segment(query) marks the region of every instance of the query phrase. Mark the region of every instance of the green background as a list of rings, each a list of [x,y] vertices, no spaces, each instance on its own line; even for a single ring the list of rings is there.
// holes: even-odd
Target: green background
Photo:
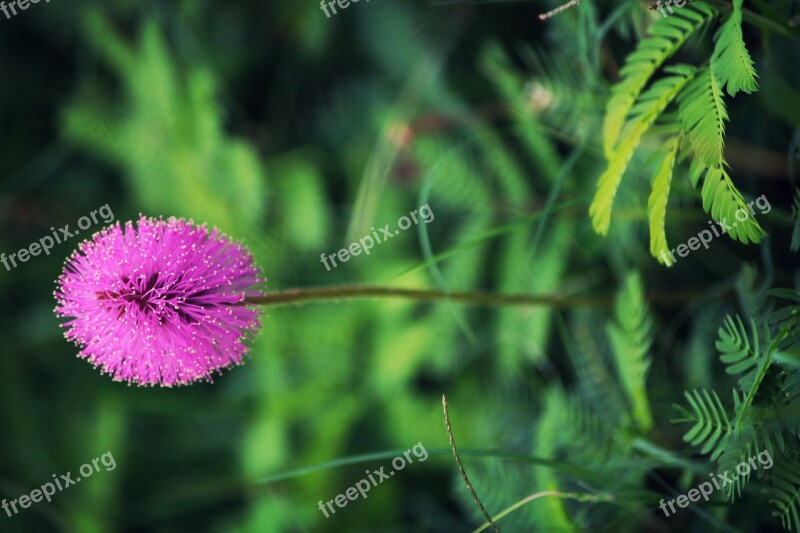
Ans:
[[[543,24],[536,15],[558,4],[545,2],[477,3],[362,1],[327,19],[314,1],[222,2],[55,1],[33,5],[10,20],[0,14],[0,251],[10,254],[107,203],[121,223],[143,215],[185,217],[215,226],[249,246],[268,279],[268,290],[356,283],[454,290],[598,296],[600,305],[494,309],[390,300],[316,304],[269,309],[246,363],[206,382],[176,389],[138,388],[114,382],[77,357],[53,316],[55,279],[82,235],[12,270],[0,269],[0,339],[0,497],[12,499],[111,450],[118,466],[10,518],[0,513],[0,531],[466,531],[484,522],[455,468],[444,425],[440,395],[447,393],[456,440],[464,450],[497,450],[566,463],[602,473],[602,481],[561,482],[562,490],[616,493],[616,505],[544,499],[528,504],[502,521],[503,531],[568,530],[602,522],[608,530],[690,527],[706,530],[727,515],[719,505],[704,507],[712,519],[686,512],[665,522],[649,492],[664,490],[647,472],[660,467],[628,441],[610,463],[596,465],[597,441],[587,437],[582,454],[560,450],[579,424],[563,393],[588,373],[597,387],[582,396],[596,425],[618,409],[620,390],[605,335],[617,288],[637,269],[648,293],[655,328],[648,392],[654,421],[648,440],[684,458],[692,454],[671,420],[684,388],[726,384],[712,345],[725,313],[748,304],[737,284],[793,286],[798,258],[790,252],[790,147],[798,119],[797,48],[772,47],[774,64],[761,73],[763,92],[731,103],[731,163],[741,189],[770,199],[773,210],[759,220],[772,237],[760,246],[744,246],[721,237],[668,270],[649,257],[645,211],[648,173],[634,170],[631,187],[618,199],[610,237],[595,236],[586,211],[603,165],[599,124],[611,77],[651,13],[640,3],[585,2],[577,9]],[[558,488],[557,471],[517,460],[465,454],[463,462],[482,501],[492,514],[539,490]],[[431,453],[326,520],[316,502],[333,498],[389,459],[327,466],[267,482],[274,475],[362,454],[408,449],[419,442]],[[435,218],[328,272],[318,260],[427,202]],[[707,218],[685,178],[672,194],[668,232],[673,247],[705,228]],[[750,524],[771,523],[768,508],[741,509]],[[677,485],[691,481],[665,469],[658,478]],[[621,485],[641,491],[626,497]]]

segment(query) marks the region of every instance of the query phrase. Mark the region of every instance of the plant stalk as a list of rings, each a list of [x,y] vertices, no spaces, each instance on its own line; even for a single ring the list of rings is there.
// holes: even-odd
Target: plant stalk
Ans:
[[[376,298],[399,298],[421,302],[447,301],[487,307],[508,306],[545,306],[557,308],[566,308],[580,306],[598,306],[610,303],[608,296],[570,296],[554,294],[535,295],[519,294],[496,294],[481,292],[449,292],[433,289],[410,289],[364,285],[346,285],[327,287],[294,289],[272,292],[259,297],[246,298],[246,303],[268,306],[298,305],[307,303]]]
[[[313,303],[376,298],[397,298],[421,302],[456,302],[470,305],[488,307],[515,306],[541,306],[555,308],[593,307],[606,307],[613,304],[615,297],[614,293],[585,295],[546,294],[537,295],[523,294],[498,294],[476,291],[455,291],[451,292],[434,289],[411,289],[366,285],[343,285],[326,287],[291,289],[267,293],[262,296],[246,298],[245,303],[272,307]],[[648,294],[648,299],[653,302],[670,303],[682,302],[700,294],[700,289],[690,289]]]

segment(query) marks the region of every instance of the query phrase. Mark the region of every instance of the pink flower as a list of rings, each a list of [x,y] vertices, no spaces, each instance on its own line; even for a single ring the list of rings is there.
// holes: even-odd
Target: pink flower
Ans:
[[[71,319],[61,325],[66,328],[65,336],[81,348],[79,355],[112,376],[114,380],[143,385],[184,385],[200,380],[210,380],[213,373],[241,363],[249,342],[260,327],[259,309],[249,306],[244,299],[262,295],[259,285],[265,282],[247,249],[219,232],[183,219],[156,220],[140,217],[136,229],[131,221],[122,229],[118,223],[103,230],[81,244],[68,260],[55,292],[57,316]]]

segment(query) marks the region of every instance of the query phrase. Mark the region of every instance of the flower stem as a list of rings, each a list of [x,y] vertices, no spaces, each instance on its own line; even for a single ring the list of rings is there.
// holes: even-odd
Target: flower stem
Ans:
[[[262,296],[247,298],[246,303],[269,306],[294,305],[315,302],[372,298],[402,298],[420,302],[449,301],[488,307],[511,305],[532,306],[567,307],[601,305],[608,302],[607,296],[569,296],[549,294],[542,295],[508,294],[503,295],[480,292],[448,292],[432,289],[408,289],[389,287],[362,285],[347,285],[342,286],[296,289],[292,289],[268,293]]]
[[[345,285],[339,286],[294,289],[272,292],[262,296],[246,298],[246,303],[267,306],[301,305],[307,303],[374,298],[399,298],[422,302],[450,301],[470,305],[490,307],[507,306],[542,306],[554,308],[599,307],[611,305],[614,300],[614,293],[573,296],[575,295],[551,294],[532,295],[526,294],[497,294],[482,292],[450,292],[433,289],[411,289],[366,285]],[[698,290],[692,289],[683,291],[670,291],[666,293],[648,295],[649,300],[667,303],[684,301],[698,294]]]

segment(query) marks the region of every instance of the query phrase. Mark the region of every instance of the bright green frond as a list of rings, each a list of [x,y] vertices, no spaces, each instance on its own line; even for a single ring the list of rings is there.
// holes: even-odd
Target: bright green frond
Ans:
[[[625,127],[619,144],[609,161],[608,167],[598,180],[597,190],[590,208],[594,230],[598,233],[604,235],[609,231],[611,212],[615,196],[623,175],[633,154],[645,133],[664,110],[675,98],[693,77],[695,68],[680,64],[667,70],[671,75],[657,81],[641,96],[640,100],[631,111],[632,116]]]
[[[754,217],[743,197],[724,168],[711,168],[706,173],[702,189],[703,206],[705,211],[726,230],[730,237],[745,244],[752,242],[757,244],[767,235]]]
[[[603,127],[604,151],[609,161],[615,154],[615,148],[628,115],[646,84],[658,68],[684,44],[689,37],[715,15],[715,10],[702,2],[697,2],[680,9],[670,16],[656,20],[649,29],[650,36],[639,42],[636,51],[629,55],[620,73],[623,78],[612,89],[612,93],[606,108],[606,114]]]
[[[667,257],[666,253],[669,249],[666,237],[665,225],[666,211],[675,161],[677,156],[680,137],[676,135],[668,140],[659,154],[660,159],[653,180],[651,193],[648,200],[648,214],[650,230],[650,250],[652,255],[668,266],[672,265]]]
[[[742,34],[742,6],[743,0],[733,0],[733,11],[727,20],[720,28],[715,38],[716,44],[711,60],[711,66],[722,87],[726,87],[728,93],[733,96],[740,91],[751,93],[757,91],[758,87],[756,79],[757,75],[754,67],[754,63],[745,45]]]
[[[719,82],[714,73],[713,69],[706,68],[701,71],[680,95],[678,99],[680,104],[679,116],[690,141],[697,158],[707,167],[719,167],[723,162],[725,126],[728,116]]]

